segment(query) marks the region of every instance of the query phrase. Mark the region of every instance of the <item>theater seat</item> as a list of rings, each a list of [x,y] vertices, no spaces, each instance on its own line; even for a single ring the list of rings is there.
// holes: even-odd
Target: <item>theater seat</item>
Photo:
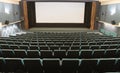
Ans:
[[[4,68],[5,65],[4,58],[0,58],[0,72],[4,72],[5,70],[5,66]]]
[[[67,46],[60,46],[60,50],[66,50],[70,49],[70,47],[66,45]]]
[[[97,59],[81,59],[78,71],[78,73],[91,73],[95,71],[96,69],[97,63]]]
[[[85,50],[80,50],[80,58],[92,58],[92,52],[94,52],[90,49],[87,50],[83,49]]]
[[[97,49],[93,50],[94,52],[92,56],[94,58],[104,58],[105,56],[105,49]]]
[[[99,58],[99,63],[97,69],[98,67],[98,72],[115,72],[116,70],[116,66],[115,65],[116,59],[114,58],[104,58],[106,59],[102,58],[100,60]]]
[[[99,49],[101,47],[98,45],[92,45],[91,44],[90,49]]]
[[[80,45],[76,45],[78,46],[71,46],[71,50],[80,50]]]
[[[13,50],[11,49],[1,49],[1,51],[2,57],[6,58],[10,58],[8,57],[13,58],[15,57],[15,54]]]
[[[32,45],[38,45],[37,39],[36,41],[33,41],[28,44]]]
[[[100,49],[109,49],[109,45],[108,44],[104,45],[106,44],[102,45],[101,44]]]
[[[73,42],[74,47],[76,45],[80,45],[80,42]]]
[[[106,49],[106,52],[104,57],[109,58],[116,58],[116,50],[118,49]]]
[[[39,50],[39,49],[38,45],[30,45],[29,48],[31,50]]]
[[[67,58],[79,58],[79,50],[68,50],[67,53]]]
[[[52,58],[53,57],[53,53],[52,50],[40,50],[40,55],[41,53],[40,57],[43,58]]]
[[[43,73],[42,66],[42,60],[39,58],[24,58],[24,63],[26,71],[26,72],[31,73]]]
[[[49,50],[49,47],[44,45],[40,45],[40,50]]]
[[[119,59],[120,55],[120,48],[116,50],[116,57],[118,57]]]
[[[2,41],[0,41],[0,44],[4,44],[5,44],[5,43],[10,45],[14,44],[14,41],[5,41],[2,43],[1,43]]]
[[[88,45],[81,45],[81,49],[90,49],[90,46]]]
[[[27,56],[27,51],[23,49],[14,49],[15,57],[18,58],[26,58]]]
[[[17,45],[9,45],[9,48],[12,49],[18,49],[20,47]]]
[[[118,44],[111,44],[109,47],[109,49],[117,49],[118,48]]]
[[[9,49],[9,45],[7,44],[0,44],[0,48],[3,49]]]
[[[28,50],[29,49],[28,45],[19,45],[20,50],[21,49]]]
[[[43,69],[45,73],[60,73],[60,59],[56,58],[44,58],[43,61]]]
[[[54,57],[57,58],[66,58],[66,50],[54,50]]]
[[[39,50],[27,50],[27,57],[30,58],[39,58],[40,57],[40,53]]]
[[[115,64],[116,68],[115,66],[116,69],[116,72],[120,72],[120,58],[116,58]]]
[[[88,45],[88,42],[81,42],[80,45]]]
[[[27,45],[21,42],[14,42],[16,46],[17,45],[23,45],[21,44]]]
[[[79,65],[79,59],[71,59],[63,58],[62,60],[62,64],[61,69],[62,73],[76,73],[78,69]]]
[[[0,44],[7,44],[7,42],[3,40],[0,40]]]
[[[52,46],[48,46],[51,48],[49,49],[54,51],[55,50],[59,50],[59,46],[55,45],[57,46],[50,45]]]
[[[25,67],[24,69],[24,63],[23,63],[21,58],[5,58],[5,72],[18,72],[19,71],[24,72],[25,70],[24,71]]]

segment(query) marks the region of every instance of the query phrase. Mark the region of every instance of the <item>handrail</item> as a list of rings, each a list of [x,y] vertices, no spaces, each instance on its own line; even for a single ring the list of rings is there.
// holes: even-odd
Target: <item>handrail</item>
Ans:
[[[24,20],[20,20],[7,24],[9,25],[22,22]]]
[[[15,24],[15,23],[19,23],[23,21],[23,19],[21,20],[17,20],[19,21],[12,22],[6,25],[0,25],[0,28],[4,27]]]
[[[120,27],[119,25],[113,25],[110,23],[102,21],[100,21],[98,22],[103,23],[107,25],[118,27]]]

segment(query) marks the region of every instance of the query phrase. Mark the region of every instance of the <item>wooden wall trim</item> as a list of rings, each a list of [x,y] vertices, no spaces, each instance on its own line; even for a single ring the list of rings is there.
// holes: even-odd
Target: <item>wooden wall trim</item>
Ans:
[[[29,29],[28,19],[28,15],[27,4],[26,0],[23,0],[23,9],[24,21],[24,27],[25,29]]]
[[[91,17],[90,25],[91,25],[90,29],[93,30],[94,30],[95,26],[95,23],[96,19],[95,21],[96,15],[96,2],[92,2],[92,6]]]

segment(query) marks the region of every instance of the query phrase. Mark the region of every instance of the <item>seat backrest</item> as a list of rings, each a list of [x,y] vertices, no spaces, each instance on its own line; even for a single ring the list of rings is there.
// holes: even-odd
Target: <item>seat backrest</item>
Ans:
[[[1,51],[2,57],[7,58],[11,57],[11,58],[15,57],[15,54],[13,50],[11,49],[1,49]]]
[[[40,57],[43,58],[52,58],[53,57],[53,53],[52,50],[40,50]]]
[[[62,61],[62,69],[71,70],[71,69],[74,70],[78,68],[79,66],[79,59],[73,59],[75,58],[70,59],[66,58],[63,58]]]
[[[80,45],[80,42],[73,42],[73,45]]]
[[[88,45],[81,45],[81,48],[79,49],[90,49],[90,46]]]
[[[27,50],[27,57],[30,58],[39,58],[40,57],[40,53],[39,50]]]
[[[49,47],[44,45],[40,45],[40,50],[49,50]]]
[[[39,49],[38,45],[30,45],[29,48],[31,50],[39,50]]]
[[[108,72],[115,71],[116,67],[115,66],[116,59],[114,58],[101,58],[100,60],[99,58],[98,70],[104,72]]]
[[[70,58],[79,58],[79,50],[68,50],[67,53],[67,57]]]
[[[29,46],[27,45],[19,45],[19,48],[22,49],[28,50],[29,48]]]
[[[92,52],[94,52],[90,49],[86,50],[88,49],[84,50],[80,50],[80,58],[91,58],[92,56]]]
[[[94,52],[92,56],[94,58],[104,58],[105,54],[105,49],[97,49],[93,50]]]
[[[70,48],[71,47],[67,45],[65,46],[60,46],[60,50],[69,50]]]
[[[81,71],[84,70],[84,71],[87,70],[94,70],[96,68],[97,64],[97,59],[81,59],[81,63],[80,63],[79,67]]]
[[[5,58],[5,68],[7,72],[16,72],[18,70],[24,70],[24,64],[21,58]]]
[[[65,58],[66,56],[66,50],[54,50],[54,57],[57,58]]]
[[[0,44],[0,48],[3,49],[9,49],[9,45],[7,44]]]
[[[117,49],[118,48],[118,44],[111,44],[110,46],[109,44],[109,49]]]
[[[91,44],[90,49],[99,49],[101,47],[98,45],[92,45]]]
[[[109,45],[108,44],[104,45],[106,44],[102,45],[101,44],[100,49],[109,49]]]
[[[34,42],[30,42],[30,45],[38,45],[38,42],[36,41]]]
[[[10,49],[19,49],[19,46],[17,45],[9,45]]]
[[[80,45],[76,45],[78,46],[71,46],[71,50],[80,50]]]
[[[42,72],[42,60],[39,58],[24,58],[23,62],[24,61],[25,68],[26,68],[28,72]]]
[[[108,58],[113,58],[117,57],[116,54],[117,49],[106,49],[105,57]]]
[[[26,58],[27,56],[27,51],[23,49],[14,49],[15,57],[18,58]]]
[[[88,42],[81,42],[80,45],[88,45]]]
[[[116,57],[120,57],[120,49],[119,47],[116,51]]]
[[[0,72],[4,72],[5,70],[5,66],[4,68],[5,64],[4,58],[0,58]]]
[[[45,70],[49,70],[47,69],[51,70],[52,69],[53,70],[60,69],[60,59],[58,58],[44,58],[43,61],[43,67]]]
[[[54,51],[55,50],[59,50],[59,46],[56,45],[55,47],[54,45],[52,46],[53,45],[49,46],[51,51],[52,49]]]

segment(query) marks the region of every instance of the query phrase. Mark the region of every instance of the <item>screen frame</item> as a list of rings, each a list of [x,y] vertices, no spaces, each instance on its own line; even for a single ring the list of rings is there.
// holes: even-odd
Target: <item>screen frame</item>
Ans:
[[[36,2],[35,3],[35,13],[36,23],[73,23],[77,24],[86,22],[85,21],[85,6],[85,2],[55,2],[55,3],[60,3],[58,4],[63,3],[68,3],[69,6],[69,3],[78,4],[83,6],[84,8],[80,8],[83,10],[84,10],[84,11],[80,13],[83,13],[82,20],[76,22],[72,21],[74,22],[65,22],[67,21],[63,22],[64,21],[58,22],[54,22],[52,19],[52,22],[51,21],[49,22],[44,22],[40,21],[42,22],[38,21],[36,14],[37,16],[38,14],[37,13],[39,12],[36,12],[37,10],[36,11],[37,7],[36,6],[40,3],[41,3],[43,2]],[[54,3],[54,2],[51,2],[53,5]],[[47,3],[51,3],[50,2],[46,2]],[[44,2],[43,3],[46,3]],[[79,17],[79,19],[80,19],[80,18]],[[58,21],[59,21],[59,20],[58,19]]]
[[[27,1],[28,12],[28,16],[29,28],[34,27],[61,27],[59,28],[64,27],[69,27],[67,28],[72,27],[76,28],[77,26],[77,28],[80,27],[87,28],[85,27],[90,28],[91,15],[92,3],[92,2],[78,1],[71,1],[73,0],[65,1],[60,1],[62,0],[58,1],[60,0],[55,1],[51,1],[45,0],[47,1]],[[35,9],[35,2],[84,2],[85,4],[85,13],[84,17],[85,15],[84,19],[84,23],[36,23],[36,17],[35,19],[36,15],[35,12],[36,14]]]

